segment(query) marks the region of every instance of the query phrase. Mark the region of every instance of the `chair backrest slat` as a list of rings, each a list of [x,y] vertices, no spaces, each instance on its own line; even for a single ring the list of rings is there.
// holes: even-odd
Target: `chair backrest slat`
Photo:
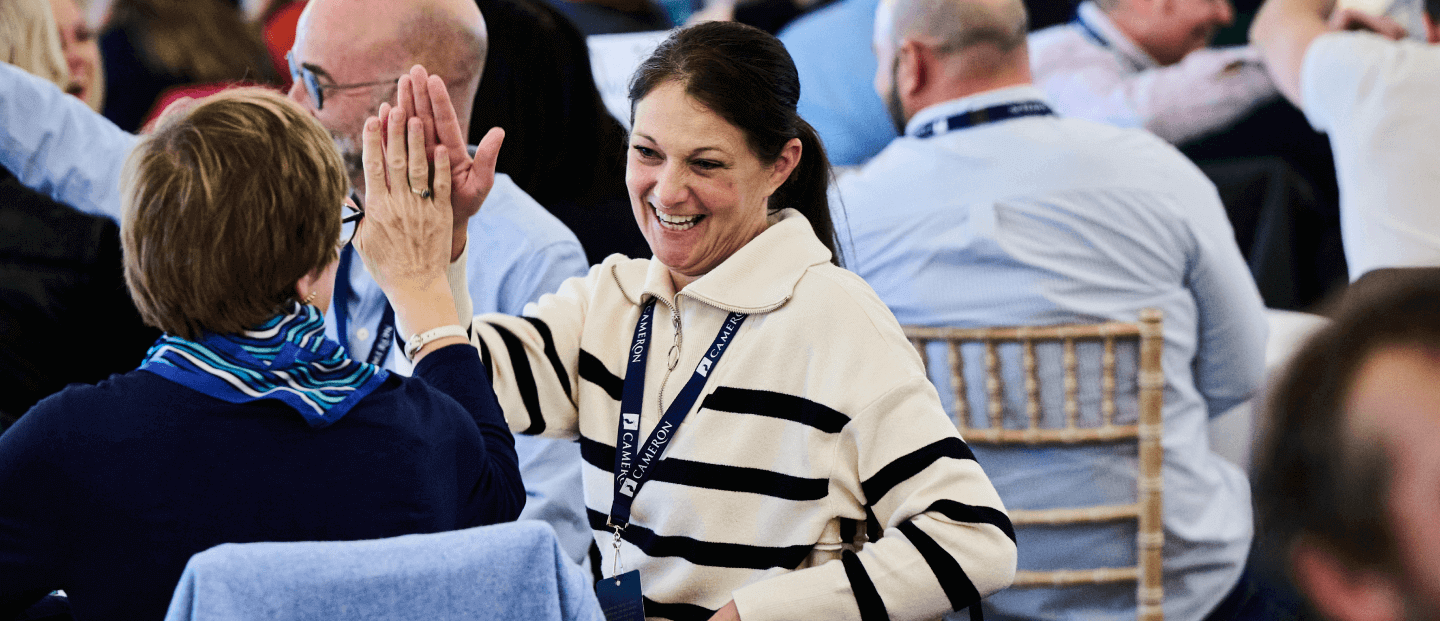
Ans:
[[[1162,313],[1148,308],[1140,313],[1140,321],[1024,327],[955,328],[905,327],[906,335],[925,359],[928,344],[944,341],[956,425],[965,441],[977,444],[1022,445],[1138,442],[1137,494],[1135,504],[1015,511],[1018,524],[1073,524],[1132,519],[1138,521],[1136,566],[1079,568],[1018,572],[1014,588],[1093,584],[1133,581],[1137,583],[1137,618],[1146,621],[1163,621],[1163,422]],[[1060,346],[1063,388],[1063,427],[1044,428],[1043,380],[1037,348]],[[1096,342],[1100,345],[1099,392],[1099,426],[1081,426],[1080,342]],[[1133,351],[1136,355],[1136,424],[1117,425],[1118,341],[1139,342]],[[1017,412],[1007,420],[1024,421],[1025,429],[1007,428],[1005,384],[1002,363],[1000,344],[1019,348],[1025,404],[1023,416]],[[983,348],[986,427],[973,427],[963,353],[966,342]],[[1086,371],[1087,383],[1097,379]]]
[[[947,340],[947,354],[951,372],[951,388],[955,396],[954,405],[957,424],[962,434],[970,428],[970,412],[967,387],[964,375],[964,363],[958,343],[952,340]]]
[[[1033,340],[1026,339],[1021,341],[1022,349],[1022,365],[1024,369],[1025,378],[1024,382],[1026,391],[1026,406],[1029,429],[1039,429],[1041,424],[1040,390],[1039,386],[1038,369],[1035,352],[1035,345]]]
[[[1065,397],[1064,408],[1065,420],[1067,429],[1077,429],[1079,420],[1078,377],[1078,358],[1076,354],[1075,338],[1065,337],[1063,342],[1064,390]]]
[[[1104,350],[1102,358],[1102,381],[1101,388],[1102,392],[1101,401],[1102,426],[1113,426],[1116,412],[1115,397],[1116,383],[1115,372],[1116,360],[1115,349],[1115,337],[1107,334],[1104,338]]]
[[[985,340],[986,376],[986,386],[989,421],[990,427],[999,429],[1004,427],[1004,389],[1000,374],[1000,366],[997,343],[992,340]]]

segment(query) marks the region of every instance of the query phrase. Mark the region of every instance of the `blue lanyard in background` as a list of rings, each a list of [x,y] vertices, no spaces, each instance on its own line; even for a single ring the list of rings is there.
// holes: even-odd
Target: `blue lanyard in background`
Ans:
[[[712,344],[687,382],[641,447],[638,439],[644,394],[644,377],[656,301],[652,299],[644,308],[637,323],[632,345],[627,351],[628,364],[623,386],[620,420],[618,424],[614,471],[616,479],[615,492],[607,525],[616,529],[618,546],[618,533],[628,525],[634,496],[650,477],[661,456],[698,397],[706,382],[748,315],[734,312],[729,314]]]
[[[348,349],[348,303],[353,294],[349,276],[354,253],[353,245],[348,244],[341,250],[332,299],[337,326],[337,334],[341,343]],[[387,298],[380,323],[374,334],[375,341],[367,361],[371,364],[382,367],[394,343],[395,327],[394,311]]]
[[[1047,116],[1054,115],[1053,110],[1044,102],[1036,100],[1027,100],[996,105],[951,116],[924,124],[917,129],[914,136],[921,139],[926,139],[942,133],[961,130],[991,123],[1032,116]],[[936,127],[943,122],[944,127]]]

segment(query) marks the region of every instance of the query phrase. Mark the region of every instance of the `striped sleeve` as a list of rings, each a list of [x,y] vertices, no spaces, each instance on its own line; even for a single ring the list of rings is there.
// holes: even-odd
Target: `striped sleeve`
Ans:
[[[942,412],[934,389],[922,378],[914,378],[889,391],[852,420],[842,432],[841,452],[852,471],[835,473],[836,482],[866,508],[881,536],[838,560],[755,583],[733,593],[742,618],[748,621],[802,617],[809,618],[871,620],[934,619],[949,611],[962,609],[1011,584],[1016,566],[1015,535],[998,495],[971,453]]]
[[[523,317],[492,313],[476,316],[472,324],[472,342],[477,348],[488,371],[510,429],[516,433],[574,440],[577,434],[577,395],[583,364],[580,346],[587,287],[596,274],[592,271],[591,277],[568,279],[556,294],[543,295],[538,302],[527,306]]]

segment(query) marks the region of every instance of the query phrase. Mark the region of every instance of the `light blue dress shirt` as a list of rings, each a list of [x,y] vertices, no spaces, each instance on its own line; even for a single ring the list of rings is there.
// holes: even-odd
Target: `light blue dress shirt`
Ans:
[[[1224,597],[1240,577],[1253,533],[1249,489],[1244,473],[1209,450],[1206,421],[1248,398],[1261,384],[1266,333],[1264,309],[1213,185],[1183,155],[1148,132],[1053,116],[1016,118],[920,138],[910,137],[924,123],[996,104],[1046,99],[1037,88],[1016,86],[937,104],[914,115],[906,132],[860,171],[839,181],[835,206],[838,233],[850,268],[867,280],[903,324],[968,327],[1136,320],[1139,308],[1154,307],[1164,311],[1164,519],[1165,613],[1168,620],[1200,619]],[[974,450],[1009,508],[1034,509],[1134,502],[1136,458],[1133,446],[1124,449],[1092,448]],[[1102,527],[1031,528],[1019,529],[1020,570],[1130,565],[1135,563],[1134,523]],[[1101,588],[1004,590],[986,600],[992,618],[1134,619],[1135,589],[1133,583]],[[982,351],[964,351],[973,425],[985,426],[979,390],[984,384]],[[1009,364],[1003,374],[1012,421],[1023,418],[1024,383],[1018,365]],[[931,379],[938,386],[950,386],[943,346],[930,350]],[[1063,420],[1061,388],[1040,395],[1047,420]],[[1039,351],[1040,373],[1053,378],[1061,373],[1059,351]],[[1098,424],[1098,395],[1081,392],[1082,424]],[[1121,423],[1136,420],[1132,389],[1118,416]],[[1119,371],[1121,383],[1136,376],[1133,364]],[[1099,374],[1094,363],[1080,366],[1081,377]],[[940,391],[952,416],[954,398]],[[1001,356],[1014,362],[1019,352],[1007,349]]]
[[[882,150],[897,135],[881,100],[874,90],[873,81],[877,66],[877,59],[872,49],[873,27],[878,0],[841,0],[831,5],[801,17],[778,34],[794,61],[800,78],[801,89],[798,107],[798,113],[818,131],[831,163],[837,166],[861,165]]]
[[[83,211],[120,219],[121,207],[119,181],[124,161],[139,138],[122,130],[52,84],[6,63],[0,63],[0,164],[9,169],[26,185]],[[588,267],[582,247],[572,233],[505,175],[497,173],[495,185],[478,214],[469,222],[469,287],[476,313],[500,312],[518,315],[525,304],[556,290],[565,278],[584,275]],[[528,497],[521,519],[544,519],[554,527],[566,552],[577,562],[584,562],[593,536],[584,511],[579,447],[573,442],[516,436],[516,449]],[[354,260],[348,277],[355,294],[349,302],[349,332],[344,342],[353,355],[362,359],[369,354],[386,300],[359,260]],[[408,373],[410,367],[398,345],[393,347],[384,367]],[[333,307],[327,315],[327,338],[337,339]],[[358,331],[365,330],[367,338],[357,338]]]

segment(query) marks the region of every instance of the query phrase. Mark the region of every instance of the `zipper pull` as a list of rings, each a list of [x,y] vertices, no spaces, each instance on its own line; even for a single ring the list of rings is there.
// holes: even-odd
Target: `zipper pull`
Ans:
[[[682,335],[680,315],[676,309],[672,307],[671,311],[672,317],[672,322],[675,334],[675,338],[674,343],[670,349],[667,356],[668,370],[673,371],[678,364],[681,346],[683,339]]]

